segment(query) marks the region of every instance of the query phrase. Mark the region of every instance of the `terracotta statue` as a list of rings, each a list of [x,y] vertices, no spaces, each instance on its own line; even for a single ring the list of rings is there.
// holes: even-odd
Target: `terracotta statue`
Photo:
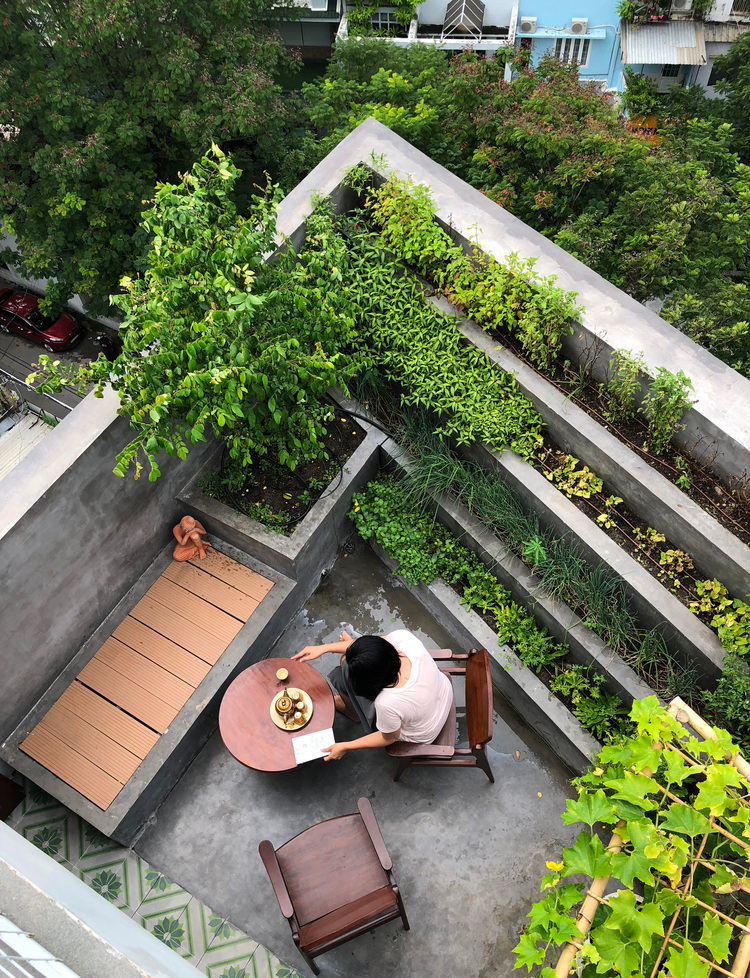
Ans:
[[[198,555],[201,560],[205,558],[207,548],[212,546],[210,542],[202,538],[207,532],[201,524],[191,516],[186,515],[181,519],[180,523],[173,528],[173,534],[177,542],[173,555],[174,559],[180,561],[190,560]]]

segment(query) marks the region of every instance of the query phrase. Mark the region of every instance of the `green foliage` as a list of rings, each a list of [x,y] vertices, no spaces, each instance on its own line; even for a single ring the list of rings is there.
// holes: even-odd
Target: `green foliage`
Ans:
[[[663,367],[659,367],[656,378],[651,381],[643,402],[641,410],[648,420],[650,443],[651,449],[659,455],[664,451],[672,437],[685,426],[681,423],[682,416],[692,405],[688,392],[693,390],[691,381],[682,371],[678,371],[677,376]]]
[[[703,692],[706,715],[712,724],[720,723],[733,732],[738,741],[744,745],[750,745],[750,666],[737,655],[730,653],[725,658],[722,677],[718,680],[715,690]]]
[[[750,604],[735,598],[729,605],[723,604],[719,613],[712,618],[711,626],[717,629],[720,641],[725,649],[731,653],[750,658]]]
[[[634,72],[630,66],[625,66],[626,87],[622,97],[622,106],[629,116],[646,117],[656,113],[658,100],[656,81],[640,73]],[[631,7],[637,6],[630,0],[624,0],[625,4]],[[621,19],[633,20],[633,17],[624,17]]]
[[[123,312],[124,350],[112,364],[102,358],[83,368],[67,367],[40,356],[44,390],[95,383],[98,397],[109,382],[120,397],[120,413],[128,417],[137,435],[117,458],[116,474],[122,476],[133,462],[137,478],[146,457],[151,481],[159,477],[158,452],[185,457],[189,446],[205,439],[206,428],[226,443],[231,457],[241,464],[250,464],[254,455],[267,455],[289,469],[320,453],[324,423],[332,408],[324,400],[329,385],[345,384],[357,363],[340,349],[354,338],[352,311],[338,285],[337,269],[324,264],[318,251],[297,256],[289,249],[269,258],[275,247],[275,215],[278,193],[253,198],[247,218],[238,215],[229,195],[239,171],[216,147],[177,185],[159,185],[153,207],[144,214],[144,225],[153,241],[143,278],[122,280],[126,292],[112,300]]]
[[[143,201],[151,196],[156,181],[169,181],[201,155],[211,140],[230,141],[244,158],[272,163],[278,151],[278,124],[267,121],[283,117],[285,105],[271,75],[287,56],[266,17],[274,5],[262,0],[197,1],[192,3],[80,0],[75,4],[5,0],[0,40],[0,126],[9,126],[13,137],[0,139],[0,214],[16,237],[18,250],[6,249],[0,259],[12,263],[26,276],[52,279],[48,288],[49,307],[59,306],[76,291],[89,299],[92,314],[108,311],[108,295],[116,291],[121,274],[139,262],[148,242],[139,221]]]
[[[718,740],[698,741],[660,707],[654,696],[634,703],[630,714],[638,729],[634,736],[604,746],[591,771],[577,780],[578,800],[567,802],[564,823],[582,822],[587,826],[557,862],[547,861],[548,874],[541,880],[542,897],[530,910],[523,936],[515,949],[517,969],[553,963],[572,935],[580,949],[571,969],[585,975],[638,976],[669,974],[683,978],[706,978],[710,962],[728,962],[733,918],[744,924],[747,919],[740,889],[749,882],[746,854],[750,841],[750,807],[738,771],[724,760],[737,750],[726,733],[718,730]],[[585,942],[572,928],[589,884],[570,881],[580,874],[590,878],[614,877],[620,884],[617,891],[607,896],[595,915]],[[617,831],[623,845],[605,848],[594,826],[600,823]],[[637,900],[632,887],[638,879],[643,899]],[[668,920],[673,944],[663,943]],[[649,778],[638,772],[647,768],[653,773]],[[555,974],[550,966],[540,974]]]
[[[607,383],[600,386],[600,393],[607,405],[606,417],[614,422],[626,421],[634,417],[636,406],[636,397],[640,390],[640,374],[647,372],[641,355],[633,356],[630,350],[615,350],[610,360]]]
[[[393,177],[371,195],[370,209],[380,229],[383,246],[415,268],[484,328],[505,328],[518,339],[530,359],[541,367],[547,368],[559,353],[564,333],[572,331],[571,321],[584,311],[575,304],[576,293],[567,292],[555,285],[556,276],[540,277],[533,271],[536,259],[520,260],[516,253],[508,254],[505,267],[477,249],[468,257],[434,221],[434,205],[427,189]]]
[[[602,491],[603,483],[587,466],[577,469],[580,460],[566,454],[559,467],[545,474],[547,479],[553,482],[569,498],[573,497],[588,498]]]

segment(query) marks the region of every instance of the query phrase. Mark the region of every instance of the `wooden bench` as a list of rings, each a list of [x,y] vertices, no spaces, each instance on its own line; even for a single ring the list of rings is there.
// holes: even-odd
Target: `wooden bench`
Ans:
[[[208,549],[205,559],[171,563],[105,642],[19,746],[21,750],[103,810],[107,809],[274,584],[270,581],[214,549]]]

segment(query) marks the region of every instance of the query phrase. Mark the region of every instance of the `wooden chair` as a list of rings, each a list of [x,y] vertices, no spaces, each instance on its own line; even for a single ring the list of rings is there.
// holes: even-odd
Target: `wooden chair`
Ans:
[[[398,781],[405,769],[411,765],[480,767],[493,784],[494,779],[486,753],[486,744],[492,739],[493,730],[492,688],[488,653],[486,649],[473,649],[468,653],[453,654],[450,650],[429,650],[435,660],[465,660],[465,668],[450,667],[441,670],[450,677],[464,675],[466,686],[466,715],[468,730],[469,748],[455,748],[456,724],[455,696],[448,719],[432,744],[419,744],[397,741],[385,748],[388,754],[400,760],[393,781]]]
[[[267,839],[260,843],[259,852],[271,882],[282,913],[289,922],[294,942],[314,973],[319,974],[314,958],[400,915],[405,931],[410,929],[399,890],[392,874],[392,863],[381,834],[370,803],[365,797],[358,800],[358,813],[333,818],[310,827],[276,850]]]

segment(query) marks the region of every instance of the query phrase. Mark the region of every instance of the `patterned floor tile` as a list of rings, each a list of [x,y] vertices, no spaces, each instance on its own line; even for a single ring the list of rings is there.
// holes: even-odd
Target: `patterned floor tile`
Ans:
[[[248,946],[247,956],[251,955],[257,947],[257,942],[253,941],[244,933],[232,925],[228,919],[213,913],[205,904],[200,904],[201,938],[204,944],[204,953],[210,952],[215,956],[229,948],[235,948],[241,945]]]
[[[155,903],[149,909],[142,904],[133,916],[134,920],[164,943],[183,957],[197,961],[192,929],[193,921],[187,913],[188,906],[192,898],[183,890],[180,896],[167,897]]]
[[[209,978],[253,978],[252,963],[252,956],[245,953],[243,949],[236,948],[234,949],[226,949],[214,958],[210,955],[206,955],[199,963],[197,967]],[[250,942],[256,948],[256,942]]]
[[[50,812],[54,810],[64,808],[61,804],[28,779],[24,779],[24,789],[27,795],[22,803],[22,816],[31,815]]]
[[[87,859],[113,853],[119,853],[124,847],[108,837],[82,819],[79,819],[79,850],[81,854],[80,859]]]
[[[141,859],[140,864],[140,905],[138,909],[140,914],[145,915],[150,913],[152,909],[162,906],[165,899],[173,903],[177,900],[185,904],[191,898],[189,894],[165,875]]]
[[[248,978],[300,978],[297,972],[284,963],[264,947],[259,945],[247,967]]]
[[[60,863],[72,869],[79,857],[78,840],[78,816],[59,806],[55,809],[25,813],[16,826],[16,830],[25,838]]]
[[[141,902],[139,886],[140,878],[140,858],[130,850],[120,848],[116,853],[109,852],[93,853],[79,861],[76,870],[79,877],[98,893],[118,908],[132,914],[137,910]]]

